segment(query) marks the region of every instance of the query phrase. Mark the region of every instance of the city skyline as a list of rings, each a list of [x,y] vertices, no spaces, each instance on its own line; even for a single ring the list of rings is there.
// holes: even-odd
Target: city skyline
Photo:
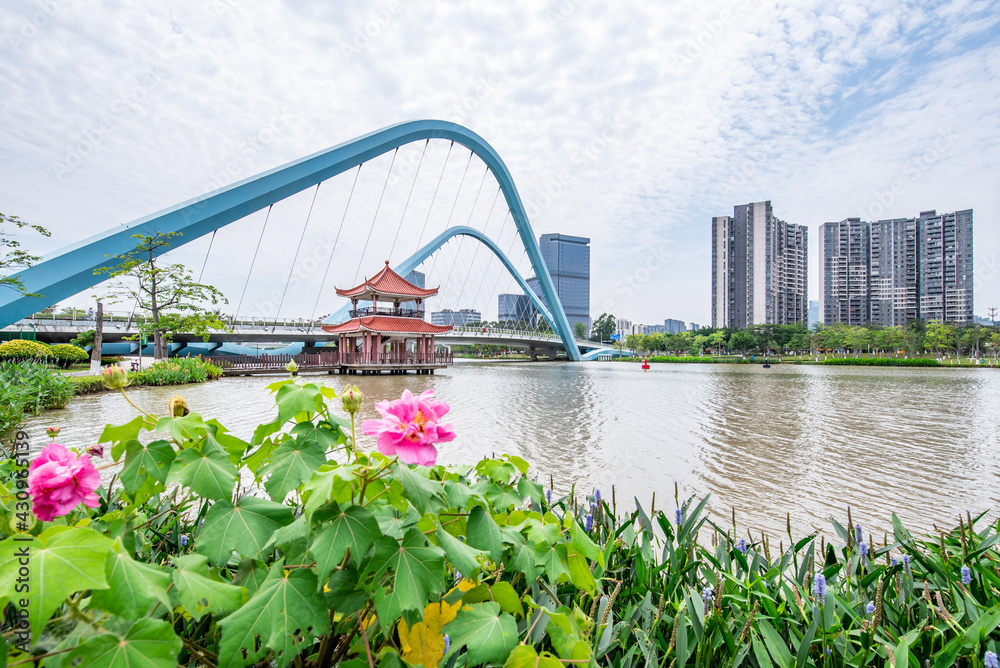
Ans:
[[[0,177],[7,186],[3,212],[52,229],[53,238],[20,236],[25,247],[44,253],[400,120],[441,117],[470,127],[493,144],[511,170],[535,230],[556,230],[593,239],[591,314],[626,313],[634,320],[658,322],[665,316],[708,323],[710,274],[703,222],[737,202],[780,200],[781,217],[813,229],[827,220],[905,218],[931,207],[943,212],[973,207],[980,221],[975,250],[977,310],[1000,304],[1000,195],[992,177],[1000,167],[1000,95],[991,76],[1000,66],[1000,19],[989,6],[942,2],[896,5],[819,2],[807,7],[736,2],[620,3],[613,11],[596,3],[566,3],[566,12],[532,3],[483,3],[474,10],[440,5],[401,5],[395,13],[378,4],[342,3],[317,14],[305,2],[263,6],[179,0],[168,8],[62,3],[40,28],[31,23],[37,3],[13,0],[0,11],[0,100],[6,121],[0,129]],[[284,281],[310,202],[307,192],[275,206],[249,293]],[[219,231],[204,278],[231,296],[239,296],[264,214]],[[338,247],[360,256],[392,156],[385,155],[363,168]],[[414,253],[446,149],[431,144],[392,260]],[[349,178],[321,187],[303,249],[332,244],[351,184]],[[394,237],[421,147],[400,150],[373,238]],[[446,249],[427,282],[442,284],[453,261],[468,267],[474,244]],[[358,265],[371,262],[379,245],[372,243],[367,257],[333,264],[329,284],[351,283]],[[206,261],[208,238],[176,251],[176,260],[199,269]],[[316,293],[313,286],[288,295],[287,313],[309,315]],[[465,164],[454,156],[440,191],[453,199]],[[455,216],[464,217],[477,193],[470,174]],[[447,222],[449,200],[427,225],[435,235]],[[810,266],[810,299],[818,298],[818,267]],[[259,42],[261,24],[274,33],[267,49]],[[266,313],[266,303],[255,300],[243,309]],[[492,264],[484,290],[492,289],[498,272]],[[817,258],[818,234],[812,233],[809,258]],[[488,300],[511,289],[502,282]]]

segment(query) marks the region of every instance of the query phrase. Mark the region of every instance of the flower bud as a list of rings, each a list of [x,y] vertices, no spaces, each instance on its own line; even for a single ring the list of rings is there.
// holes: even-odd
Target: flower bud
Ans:
[[[59,427],[48,427],[46,430],[47,435],[50,439],[54,440],[58,435],[61,431]]]
[[[86,453],[91,456],[101,458],[104,456],[104,446],[100,444],[92,445],[86,448]]]
[[[181,395],[175,395],[168,400],[168,411],[171,417],[177,418],[187,416],[190,412],[186,401]]]
[[[286,369],[290,374],[295,375],[299,367],[299,366],[294,360],[290,360],[286,366]]]
[[[364,397],[355,384],[353,387],[346,387],[343,391],[341,396],[342,400],[342,404],[345,411],[351,414],[359,413]]]
[[[127,373],[124,368],[116,365],[109,365],[104,368],[101,373],[105,384],[109,389],[118,389],[126,387],[130,384]]]

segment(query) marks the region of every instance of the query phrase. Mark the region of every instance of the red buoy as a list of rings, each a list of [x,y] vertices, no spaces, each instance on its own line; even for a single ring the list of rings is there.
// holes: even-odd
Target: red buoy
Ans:
[[[648,370],[650,369],[650,365],[648,364],[648,360],[644,358],[642,366],[643,371],[644,370]]]

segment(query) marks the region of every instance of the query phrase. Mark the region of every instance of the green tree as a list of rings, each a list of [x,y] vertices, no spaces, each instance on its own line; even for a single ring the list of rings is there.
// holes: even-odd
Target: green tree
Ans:
[[[50,237],[51,233],[45,228],[39,225],[30,224],[16,217],[0,213],[0,275],[0,287],[9,288],[22,295],[31,296],[41,296],[33,293],[28,293],[20,279],[7,275],[8,269],[16,267],[29,267],[41,258],[22,249],[20,242],[12,238],[9,231],[12,227],[18,229],[28,228],[45,237]]]
[[[593,324],[590,337],[592,341],[602,341],[609,340],[611,335],[615,332],[616,326],[616,319],[613,314],[603,313]]]
[[[727,345],[727,337],[724,331],[718,330],[709,334],[709,345],[718,352]]]
[[[574,336],[578,339],[586,339],[587,335],[587,328],[585,324],[581,322],[577,322],[573,324],[573,328]]]
[[[109,296],[112,301],[136,302],[138,311],[149,316],[136,319],[140,335],[152,335],[154,343],[154,357],[158,360],[167,358],[167,345],[176,333],[193,333],[207,339],[211,331],[228,329],[215,313],[199,305],[209,302],[212,306],[228,302],[219,290],[212,286],[196,282],[190,270],[180,264],[166,264],[158,257],[168,250],[174,233],[165,234],[157,232],[151,235],[139,234],[131,236],[138,241],[135,249],[117,258],[119,262],[115,266],[99,268],[95,273],[109,279],[120,279],[109,287]]]
[[[943,349],[947,351],[952,338],[951,326],[944,323],[932,322],[927,324],[924,337],[924,349],[938,353]]]
[[[758,345],[757,337],[751,331],[744,329],[736,332],[731,335],[728,344],[728,348],[739,351],[743,355],[749,350],[756,349]]]

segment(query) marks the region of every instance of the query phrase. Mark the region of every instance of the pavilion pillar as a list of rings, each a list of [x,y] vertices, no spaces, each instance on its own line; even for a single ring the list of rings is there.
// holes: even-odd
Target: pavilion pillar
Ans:
[[[374,353],[374,357],[373,362],[378,363],[380,362],[382,351],[382,337],[380,332],[375,335],[375,344],[373,349]]]
[[[436,361],[435,338],[433,334],[430,337],[430,363]]]

